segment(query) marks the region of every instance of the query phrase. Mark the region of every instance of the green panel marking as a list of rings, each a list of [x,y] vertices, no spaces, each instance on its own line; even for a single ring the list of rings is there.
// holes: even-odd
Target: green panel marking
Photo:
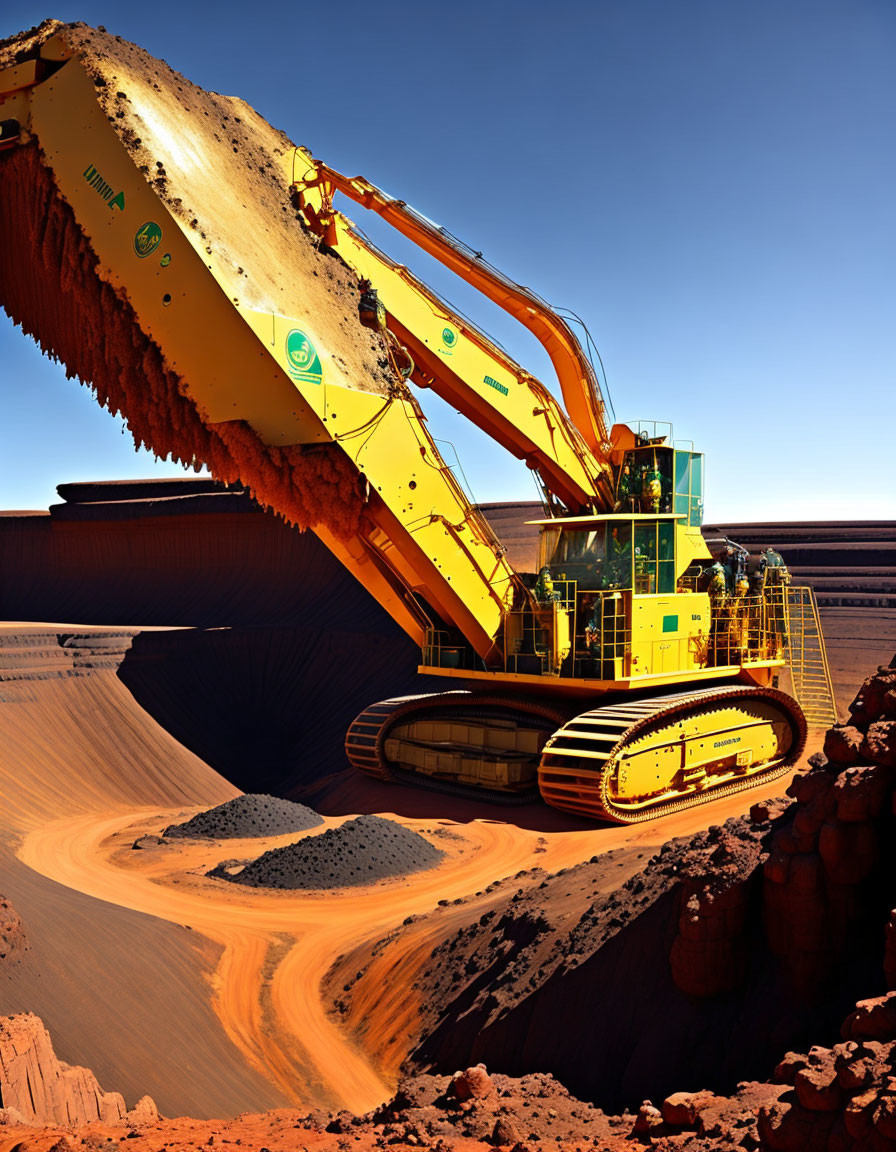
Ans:
[[[134,239],[134,250],[137,256],[142,259],[150,255],[158,246],[162,238],[162,229],[155,221],[147,221],[136,233]]]
[[[113,195],[113,189],[91,163],[85,170],[83,174],[88,183],[107,204],[110,209],[117,208],[123,212],[125,205],[124,191],[120,191]]]
[[[675,615],[666,615],[663,617],[662,628],[663,633],[676,632],[679,630],[679,617],[676,613]]]
[[[287,335],[286,346],[287,364],[289,375],[296,381],[320,385],[322,381],[322,366],[314,345],[306,334],[300,330],[294,329]]]
[[[509,389],[507,387],[488,375],[484,375],[484,383],[498,391],[505,396],[509,395]]]

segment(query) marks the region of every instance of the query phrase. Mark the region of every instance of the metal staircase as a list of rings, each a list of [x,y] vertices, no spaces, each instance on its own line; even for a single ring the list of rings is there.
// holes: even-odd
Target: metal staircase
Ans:
[[[833,688],[814,590],[807,586],[791,586],[786,589],[787,633],[787,651],[793,694],[802,708],[810,727],[828,727],[838,720]]]

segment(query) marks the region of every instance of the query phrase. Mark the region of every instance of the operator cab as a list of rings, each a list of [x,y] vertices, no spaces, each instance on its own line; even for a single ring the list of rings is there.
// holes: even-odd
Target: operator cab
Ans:
[[[703,520],[703,455],[688,448],[675,447],[671,440],[671,427],[668,434],[657,435],[657,425],[646,427],[642,424],[636,432],[626,425],[615,425],[612,431],[615,490],[615,511],[620,513],[683,514],[689,527],[699,528]]]
[[[703,454],[673,445],[671,431],[658,435],[657,426],[640,424],[637,431],[623,424],[613,427],[610,458],[613,468],[614,510],[609,514],[537,521],[540,531],[538,573],[532,592],[533,606],[510,615],[505,631],[505,668],[521,673],[613,682],[642,676],[688,672],[705,664],[705,645],[697,638],[710,632],[709,598],[695,596],[696,590],[682,577],[695,561],[708,555],[700,532],[703,516]]]
[[[675,591],[676,577],[675,521],[683,518],[677,514],[653,515],[615,515],[585,518],[545,524],[541,527],[538,571],[541,584],[549,577],[553,585],[573,583],[583,592],[632,591],[642,594],[670,594]],[[536,585],[536,598],[541,589]]]
[[[660,669],[658,653],[641,653],[642,636],[659,623],[663,636],[663,652],[672,660],[693,664],[687,650],[693,620],[708,630],[708,606],[689,601],[687,614],[679,606],[678,570],[688,568],[690,553],[684,513],[630,513],[540,520],[539,571],[531,591],[533,604],[509,616],[505,633],[507,670],[526,674],[612,681]]]

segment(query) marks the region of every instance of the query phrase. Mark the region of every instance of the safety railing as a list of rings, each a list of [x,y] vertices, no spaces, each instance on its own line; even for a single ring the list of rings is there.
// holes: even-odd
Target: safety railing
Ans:
[[[723,596],[713,598],[711,631],[707,641],[706,655],[709,666],[719,667],[746,664],[783,658],[788,628],[785,587],[767,588],[761,596]]]
[[[576,581],[553,581],[552,600],[543,602],[536,608],[510,613],[505,630],[505,660],[508,671],[528,674],[611,679],[618,679],[627,673],[631,647],[631,634],[626,596],[618,591],[578,592]],[[563,630],[562,635],[555,633],[559,627]]]
[[[452,668],[464,668],[467,664],[468,650],[463,646],[452,640],[449,633],[443,630],[428,628],[425,634],[425,641],[422,651],[422,664],[427,667]]]

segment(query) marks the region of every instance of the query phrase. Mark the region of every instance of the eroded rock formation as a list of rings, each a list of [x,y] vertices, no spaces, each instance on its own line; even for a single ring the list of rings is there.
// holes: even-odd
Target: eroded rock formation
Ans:
[[[145,1095],[130,1112],[120,1092],[103,1091],[90,1069],[66,1064],[56,1057],[49,1034],[39,1018],[29,1013],[0,1018],[0,1110],[6,1123],[51,1124],[82,1123],[96,1121],[111,1123],[119,1121],[150,1122],[158,1117],[154,1102]]]
[[[19,961],[27,949],[27,942],[25,932],[20,918],[10,902],[4,896],[0,895],[0,963],[7,965],[12,965]]]

